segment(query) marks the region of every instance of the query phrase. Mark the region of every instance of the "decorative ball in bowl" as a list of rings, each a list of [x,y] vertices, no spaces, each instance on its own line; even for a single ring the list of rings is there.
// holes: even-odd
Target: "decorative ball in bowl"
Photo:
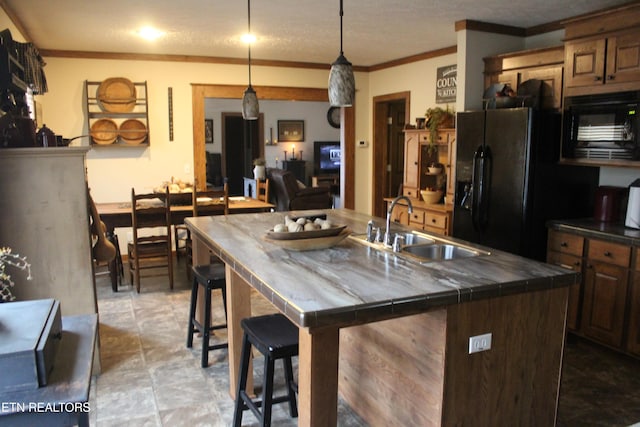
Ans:
[[[427,204],[434,204],[439,203],[443,195],[443,191],[441,190],[421,190],[420,192],[423,199]]]

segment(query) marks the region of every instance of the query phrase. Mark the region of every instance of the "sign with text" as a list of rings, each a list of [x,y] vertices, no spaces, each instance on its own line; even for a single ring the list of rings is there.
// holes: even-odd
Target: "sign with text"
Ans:
[[[457,65],[449,65],[451,66],[440,67],[437,69],[436,88],[436,103],[440,104],[443,103],[456,103],[457,87]]]

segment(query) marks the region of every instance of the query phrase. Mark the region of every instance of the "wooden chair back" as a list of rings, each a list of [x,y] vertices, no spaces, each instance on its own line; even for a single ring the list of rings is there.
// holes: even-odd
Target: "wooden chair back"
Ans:
[[[132,231],[133,241],[128,244],[129,260],[132,280],[135,283],[138,293],[140,289],[140,270],[147,268],[167,267],[170,286],[173,290],[173,274],[171,224],[170,201],[168,189],[163,193],[136,194],[132,187]],[[147,233],[138,233],[143,229],[153,229]],[[147,265],[141,265],[146,260],[155,260]]]
[[[222,189],[198,191],[193,191],[192,196],[193,216],[224,215],[228,215],[229,211],[228,183],[225,183]]]
[[[267,203],[269,203],[269,179],[267,179],[263,181],[261,180],[257,180],[256,197],[257,199]]]

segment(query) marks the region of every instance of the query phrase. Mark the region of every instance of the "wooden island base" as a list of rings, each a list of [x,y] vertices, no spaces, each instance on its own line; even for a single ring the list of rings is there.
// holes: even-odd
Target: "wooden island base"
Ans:
[[[560,288],[458,304],[416,315],[340,329],[339,393],[355,411],[372,426],[403,426],[412,425],[429,426],[454,425],[493,426],[498,425],[555,426],[565,330],[565,323],[568,288]],[[492,348],[486,351],[468,355],[469,337],[492,332]]]

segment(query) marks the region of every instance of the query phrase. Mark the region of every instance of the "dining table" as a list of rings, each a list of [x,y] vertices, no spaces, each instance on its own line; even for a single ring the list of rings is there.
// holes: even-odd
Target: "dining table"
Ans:
[[[115,232],[115,228],[132,227],[132,216],[131,201],[123,202],[116,202],[96,203],[96,207],[101,220],[105,225],[107,238],[115,245],[119,252],[118,244]],[[242,196],[229,196],[229,214],[247,213],[268,212],[275,208],[273,204],[254,198]],[[185,218],[193,216],[193,207],[191,203],[186,204],[172,204],[170,207],[172,225],[178,225],[184,223]],[[116,259],[109,264],[109,271],[113,292],[117,291],[118,287],[119,268]]]
[[[568,288],[578,280],[576,272],[452,238],[424,233],[422,238],[431,238],[475,252],[477,256],[418,263],[387,248],[375,248],[358,237],[365,235],[370,221],[382,227],[385,220],[348,209],[319,210],[186,218],[192,237],[194,262],[205,261],[211,252],[226,264],[226,293],[229,359],[229,394],[236,398],[242,338],[241,319],[252,316],[252,297],[262,296],[299,328],[298,385],[299,426],[334,426],[338,424],[338,395],[370,425],[501,425],[507,420],[518,426],[555,425],[564,341]],[[311,237],[303,243],[281,239],[275,225],[286,223],[288,219],[325,216],[335,227],[343,226],[346,238],[315,246]],[[397,232],[417,233],[399,224],[391,225]],[[253,393],[253,383],[248,380],[246,392]]]

